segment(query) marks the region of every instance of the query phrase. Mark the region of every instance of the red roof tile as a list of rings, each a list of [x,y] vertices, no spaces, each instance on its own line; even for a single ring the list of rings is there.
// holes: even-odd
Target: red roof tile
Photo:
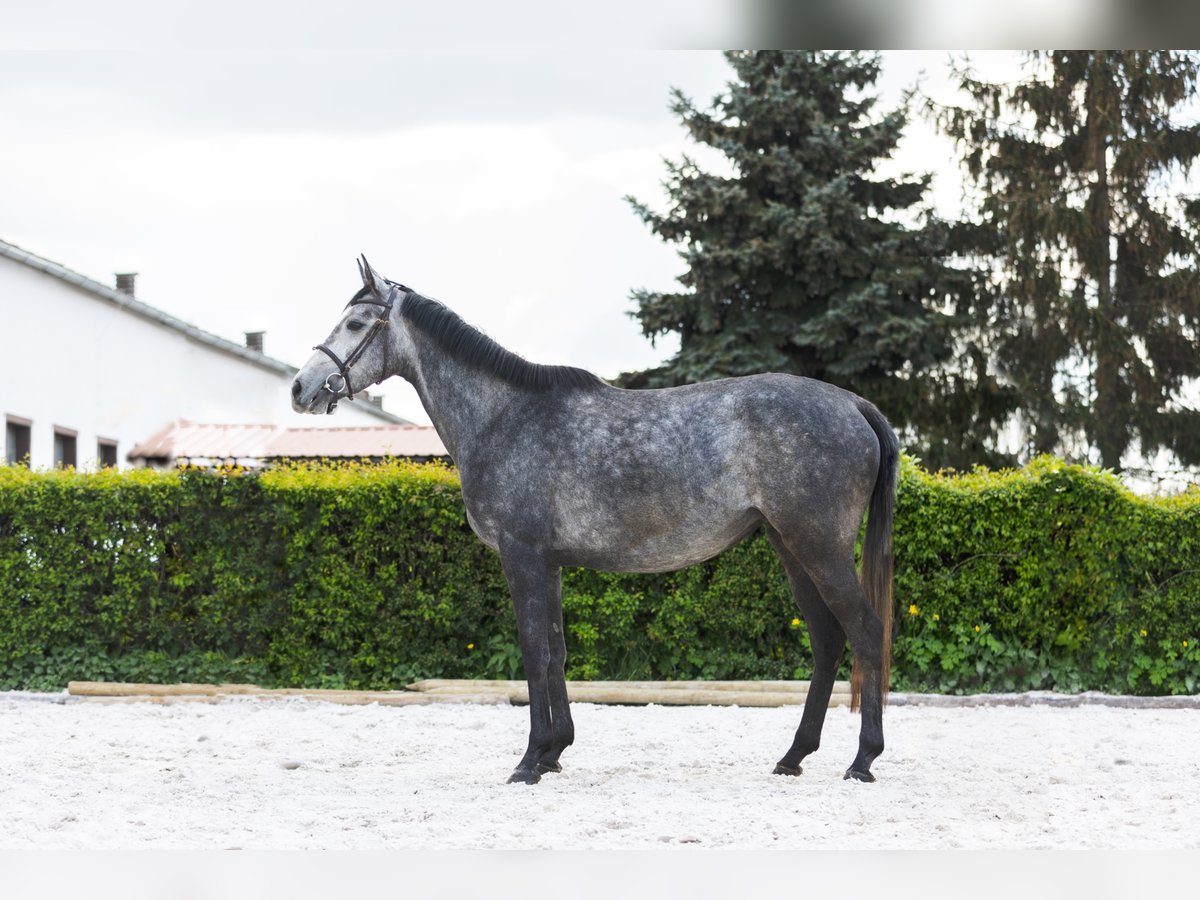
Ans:
[[[177,419],[132,449],[127,457],[131,460],[145,459],[233,461],[284,458],[296,459],[329,458],[355,459],[366,457],[443,457],[449,454],[432,426],[392,425],[317,428],[286,428],[272,425],[196,423]]]

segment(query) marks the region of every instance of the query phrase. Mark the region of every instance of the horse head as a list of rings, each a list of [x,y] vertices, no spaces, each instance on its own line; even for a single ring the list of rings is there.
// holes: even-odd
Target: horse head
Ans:
[[[297,374],[292,386],[292,406],[298,413],[332,414],[343,397],[353,399],[355,393],[395,373],[390,365],[393,345],[402,329],[392,327],[398,318],[398,308],[410,289],[378,275],[363,255],[358,262],[363,286],[348,302],[340,318],[324,342],[313,347],[314,353]]]

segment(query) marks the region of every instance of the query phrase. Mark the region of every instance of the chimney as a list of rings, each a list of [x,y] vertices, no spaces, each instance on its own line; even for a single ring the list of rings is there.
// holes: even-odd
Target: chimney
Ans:
[[[249,350],[262,354],[264,351],[264,331],[251,331],[249,332],[244,332],[246,346]]]
[[[134,272],[126,273],[115,273],[116,285],[116,290],[132,297],[135,296],[135,281],[138,273]]]

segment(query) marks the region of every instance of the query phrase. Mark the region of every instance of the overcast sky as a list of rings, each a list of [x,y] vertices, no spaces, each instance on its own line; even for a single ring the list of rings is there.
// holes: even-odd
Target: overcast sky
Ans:
[[[579,364],[605,377],[656,364],[676,349],[673,339],[650,345],[629,315],[633,288],[671,289],[681,268],[676,252],[651,234],[622,199],[627,193],[662,207],[663,158],[696,151],[667,107],[672,86],[706,105],[732,75],[720,52],[578,42],[569,47],[482,41],[480,27],[446,50],[388,44],[399,22],[338,18],[328,41],[317,26],[275,41],[211,2],[203,19],[163,19],[152,3],[144,8],[160,19],[118,27],[98,12],[89,20],[70,15],[52,41],[44,36],[64,4],[48,2],[7,14],[0,44],[0,238],[104,282],[120,271],[137,271],[140,299],[222,336],[240,341],[243,331],[266,330],[266,352],[298,366],[327,332],[358,283],[354,259],[361,251],[381,273],[439,299],[506,346],[537,362]],[[957,195],[957,169],[948,144],[917,122],[894,168],[935,170],[943,203]],[[889,108],[924,69],[935,86],[944,79],[946,52],[888,54],[879,87]],[[394,378],[380,388],[387,410],[427,423],[413,391]],[[187,39],[163,42],[164,28]]]

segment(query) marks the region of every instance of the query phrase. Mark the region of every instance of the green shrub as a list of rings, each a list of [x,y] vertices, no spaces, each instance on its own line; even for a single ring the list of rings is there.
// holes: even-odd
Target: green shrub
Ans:
[[[390,463],[282,467],[261,473],[238,471],[37,472],[0,466],[0,688],[58,689],[71,679],[146,681],[248,681],[275,686],[393,688],[424,677],[520,677],[521,668],[512,609],[497,557],[470,534],[455,473],[445,467]],[[1042,458],[1021,471],[934,476],[905,461],[896,507],[897,617],[893,689],[950,691],[1053,689],[1148,693],[1193,693],[1200,673],[1200,491],[1162,500],[1135,497],[1110,475]],[[570,678],[791,678],[811,674],[806,630],[795,618],[783,569],[761,533],[706,564],[666,575],[626,575],[569,569],[562,580]]]
[[[900,688],[952,691],[1058,689],[1147,694],[1195,692],[1200,677],[1200,657],[1196,645],[1200,630],[1200,491],[1167,498],[1136,497],[1112,475],[1045,457],[1018,471],[934,477],[906,462],[897,501],[895,541],[899,631],[895,645],[894,684]]]

